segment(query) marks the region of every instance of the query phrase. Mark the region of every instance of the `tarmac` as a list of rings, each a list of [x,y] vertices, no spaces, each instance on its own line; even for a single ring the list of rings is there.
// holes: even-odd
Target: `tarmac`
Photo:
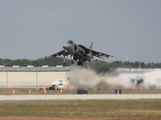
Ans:
[[[143,99],[161,99],[161,94],[70,94],[62,95],[64,94],[54,95],[35,95],[31,94],[33,95],[0,95],[0,101],[13,100],[102,100],[100,99],[104,100],[108,100],[112,99],[117,100],[126,100]]]

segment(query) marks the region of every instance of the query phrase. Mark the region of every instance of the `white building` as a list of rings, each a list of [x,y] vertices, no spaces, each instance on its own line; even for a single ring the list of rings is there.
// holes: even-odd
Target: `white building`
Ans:
[[[35,86],[33,87],[44,86],[50,86],[53,79],[56,80],[63,79],[67,79],[66,77],[66,73],[71,69],[68,67],[47,67],[49,66],[35,67],[31,66],[25,67],[21,67],[17,66],[9,67],[0,66],[0,87],[30,87]]]

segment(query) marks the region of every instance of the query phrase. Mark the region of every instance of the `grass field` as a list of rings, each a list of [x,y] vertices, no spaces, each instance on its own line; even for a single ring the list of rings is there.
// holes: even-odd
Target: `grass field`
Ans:
[[[121,119],[143,119],[147,120],[161,119],[161,100],[157,99],[153,99],[155,100],[59,100],[61,101],[55,100],[38,100],[40,101],[35,100],[31,101],[0,101],[0,119],[13,120],[28,120],[26,119],[35,120],[40,120],[45,119],[43,120],[53,119],[58,120],[62,119],[75,120],[81,120],[86,119],[97,120],[110,119],[108,120]]]
[[[153,100],[80,100],[82,101],[74,100],[62,100],[58,101],[58,100],[44,100],[35,101],[37,100],[29,101],[0,101],[0,120],[55,120],[107,120],[105,119],[111,120],[124,119],[128,120],[132,120],[136,119],[139,120],[143,120],[141,119],[148,120],[146,119],[152,120],[161,119],[161,100],[155,99]],[[10,95],[12,94],[12,90],[15,90],[15,94],[29,94],[29,90],[31,90],[33,95],[34,94],[44,94],[44,91],[39,88],[36,89],[32,88],[0,88],[0,95]],[[139,89],[141,88],[133,89],[126,89],[122,88],[123,95],[124,94],[146,94],[161,93],[161,89],[156,89],[152,88],[148,89]],[[114,94],[115,88],[108,88],[106,89],[98,89],[100,90],[93,89],[89,89],[88,92],[90,94]],[[76,89],[66,89],[68,90],[63,90],[63,94],[76,94]],[[47,94],[59,94],[59,91],[49,90],[48,89]]]

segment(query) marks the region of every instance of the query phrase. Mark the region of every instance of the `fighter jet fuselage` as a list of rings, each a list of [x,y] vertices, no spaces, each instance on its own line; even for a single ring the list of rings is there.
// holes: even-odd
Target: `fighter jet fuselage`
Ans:
[[[87,48],[84,46],[79,44],[79,45],[75,43],[71,40],[70,40],[65,44],[63,45],[63,49],[65,49],[61,51],[52,55],[52,56],[56,57],[57,56],[63,55],[64,57],[64,65],[65,63],[65,56],[71,55],[72,61],[73,64],[73,61],[77,61],[78,59],[77,65],[78,63],[78,66],[83,64],[83,62],[88,61],[90,62],[94,57],[95,56],[99,58],[103,57],[107,57],[107,58],[111,56],[112,58],[113,56],[103,53],[92,50],[92,44],[93,44],[92,42],[89,48]],[[99,60],[98,63],[99,65]]]

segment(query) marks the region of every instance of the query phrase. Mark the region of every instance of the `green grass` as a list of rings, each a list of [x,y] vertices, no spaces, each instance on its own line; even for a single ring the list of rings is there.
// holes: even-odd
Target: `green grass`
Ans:
[[[161,119],[161,100],[157,99],[153,100],[59,100],[61,101],[55,100],[42,100],[36,101],[38,100],[28,101],[0,101],[0,117],[5,116],[11,116],[22,117],[26,116],[31,117],[93,117],[93,118],[97,117],[118,118],[131,118],[152,119]]]

